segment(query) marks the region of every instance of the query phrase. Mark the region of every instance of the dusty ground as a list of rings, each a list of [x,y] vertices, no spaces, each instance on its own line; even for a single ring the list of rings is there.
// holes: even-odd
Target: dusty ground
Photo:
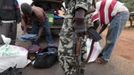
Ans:
[[[117,44],[115,54],[116,54],[125,58],[129,60],[130,60],[134,61],[134,28],[132,29],[128,28],[130,29],[126,28],[121,35],[119,40]]]
[[[113,57],[115,55],[120,56],[128,60],[130,60],[134,61],[134,28],[125,27],[125,28],[121,34],[117,42],[114,50],[112,54],[113,54]],[[105,39],[107,29],[106,31],[105,29],[105,32],[103,34],[103,39]]]
[[[126,27],[123,31],[117,42],[116,46],[113,51],[110,62],[108,64],[104,65],[100,65],[93,63],[86,66],[86,70],[85,75],[134,75],[134,28],[130,28]],[[36,74],[41,75],[64,75],[62,70],[61,69],[61,68],[58,63],[52,67],[48,69],[36,69],[30,66],[26,67],[23,72],[23,75],[38,75]],[[17,44],[24,47],[29,47],[27,46],[31,43],[29,42],[22,42],[18,41]],[[21,33],[20,29],[18,27],[18,33],[19,33],[18,35],[22,34]],[[103,34],[104,38],[106,34],[106,30]],[[40,45],[44,46],[43,44]]]

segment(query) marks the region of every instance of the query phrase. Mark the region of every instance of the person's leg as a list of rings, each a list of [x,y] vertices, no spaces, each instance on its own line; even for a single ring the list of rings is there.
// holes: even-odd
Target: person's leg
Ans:
[[[11,30],[10,35],[9,33],[11,40],[12,38],[11,44],[14,45],[15,45],[16,40],[17,28],[17,23],[15,21],[14,23],[10,23],[11,28],[10,26]]]
[[[77,66],[78,66],[77,62],[80,62],[78,61],[76,62],[76,59],[74,55],[74,48],[75,50],[74,42],[75,38],[73,34],[73,29],[71,25],[72,25],[71,22],[72,24],[72,19],[65,19],[64,23],[63,24],[62,29],[59,35],[60,36],[59,43],[58,51],[59,61],[62,68],[65,74],[66,75],[79,75],[77,72],[77,68],[78,70]],[[84,72],[84,66],[81,66],[81,72]],[[82,48],[82,52],[83,54],[83,50],[86,48]],[[82,75],[85,73],[80,74]]]
[[[32,21],[32,27],[31,34],[36,34],[38,37],[39,27],[39,23],[36,21]],[[30,40],[32,41],[32,44],[39,44],[39,43],[38,39],[40,38],[38,38],[34,40]]]
[[[38,34],[39,28],[38,22],[36,21],[32,21],[32,27],[31,34]]]
[[[128,19],[129,15],[129,13],[127,12],[124,12],[117,14],[113,19],[110,24],[109,29],[108,27],[108,32],[106,38],[106,44],[104,48],[103,49],[102,55],[101,58],[106,61],[108,61],[111,55],[113,49],[115,45],[116,41],[118,38],[120,34],[123,29],[123,28],[125,25]]]
[[[9,34],[11,34],[10,31],[10,24],[8,23],[1,23],[0,26],[0,45],[3,45],[4,43],[1,37],[1,34],[6,35],[4,36],[9,37]]]
[[[48,21],[48,20],[47,18],[44,22],[44,28],[45,36],[47,44],[51,46],[52,45],[54,44],[54,39],[53,41],[52,35],[50,29],[50,25]]]
[[[59,35],[60,35],[59,44],[58,51],[59,61],[61,66],[64,71],[65,75],[70,75],[77,70],[73,67],[72,63],[73,64],[75,64],[75,61],[73,55],[72,57],[73,49],[72,51],[73,47],[73,40],[71,39],[72,33],[73,32],[69,30],[73,30],[69,28],[67,21],[71,21],[72,20],[67,20],[66,18],[64,25],[63,23],[63,27],[67,27],[63,29],[62,29]]]

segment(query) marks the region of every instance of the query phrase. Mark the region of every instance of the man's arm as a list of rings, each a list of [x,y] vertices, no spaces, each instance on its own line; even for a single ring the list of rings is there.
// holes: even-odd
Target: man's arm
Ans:
[[[85,31],[85,25],[84,20],[85,14],[85,10],[81,8],[80,8],[75,11],[74,22],[73,26],[76,33],[79,34],[83,34]]]
[[[27,32],[27,27],[26,23],[24,19],[24,17],[22,17],[21,20],[21,25],[23,29],[23,34],[26,34]]]
[[[81,33],[84,34],[82,33],[86,31],[86,27],[84,22],[84,18],[85,18],[87,12],[88,12],[91,5],[91,4],[89,0],[85,0],[81,1],[83,0],[78,0],[76,3],[74,11],[73,9],[74,15],[74,24],[73,24],[75,32],[77,33]]]
[[[43,9],[39,7],[35,6],[32,6],[33,12],[35,13],[37,20],[38,18],[39,23],[39,27],[38,38],[36,39],[39,39],[43,31],[44,26],[43,28],[45,20],[47,16],[46,15]]]
[[[43,31],[43,27],[39,27],[38,38],[40,38]]]

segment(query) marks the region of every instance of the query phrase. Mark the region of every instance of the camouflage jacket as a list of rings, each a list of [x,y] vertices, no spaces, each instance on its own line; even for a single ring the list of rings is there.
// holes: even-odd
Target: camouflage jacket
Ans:
[[[69,15],[72,16],[73,16],[76,9],[81,8],[82,8],[87,11],[90,10],[90,7],[92,3],[92,0],[64,0],[66,9],[67,9],[66,14],[67,15],[71,14]]]
[[[84,20],[87,27],[87,28],[92,26],[93,24],[91,22],[91,14],[89,13],[93,6],[92,5],[93,0],[64,0],[65,4],[66,9],[65,7],[66,11],[65,12],[65,18],[64,16],[65,20],[68,19],[73,19],[74,15],[76,9],[81,8],[85,10],[86,12],[86,14]],[[64,29],[64,25],[62,28]],[[70,20],[70,22],[71,22],[71,21]],[[72,25],[72,24],[71,23],[71,25]]]

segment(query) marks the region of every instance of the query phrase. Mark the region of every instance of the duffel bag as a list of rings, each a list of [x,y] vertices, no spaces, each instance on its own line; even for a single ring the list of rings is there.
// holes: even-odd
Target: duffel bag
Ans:
[[[36,58],[35,59],[32,63],[32,66],[36,68],[48,68],[54,65],[58,59],[57,58],[57,47],[48,47],[44,49],[36,54]]]

